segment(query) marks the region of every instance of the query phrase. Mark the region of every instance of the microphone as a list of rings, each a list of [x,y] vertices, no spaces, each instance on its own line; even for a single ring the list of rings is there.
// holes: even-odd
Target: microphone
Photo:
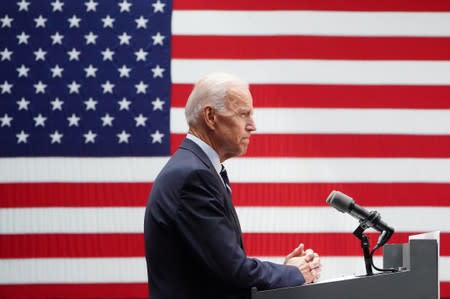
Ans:
[[[381,218],[380,214],[376,211],[372,211],[370,212],[364,208],[358,205],[352,198],[345,194],[341,192],[337,191],[332,191],[326,200],[327,203],[339,211],[343,213],[347,213],[359,220],[360,223],[366,228],[371,227],[382,233],[381,234],[375,247],[375,248],[379,248],[387,242],[393,233],[394,229],[386,224]]]

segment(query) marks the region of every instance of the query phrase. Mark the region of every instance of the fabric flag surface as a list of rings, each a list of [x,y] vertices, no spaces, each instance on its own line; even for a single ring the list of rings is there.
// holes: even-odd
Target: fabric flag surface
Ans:
[[[223,71],[233,73],[249,82],[254,99],[257,130],[252,138],[247,155],[226,162],[248,255],[278,262],[300,242],[315,249],[323,258],[323,279],[365,273],[360,243],[351,234],[358,224],[356,220],[327,206],[324,200],[332,190],[339,190],[351,196],[362,206],[380,212],[384,221],[397,230],[389,243],[405,243],[412,234],[440,230],[440,298],[450,298],[450,114],[450,2],[442,0],[293,1],[121,0],[41,0],[14,0],[3,3],[0,8],[0,298],[146,298],[147,278],[144,255],[143,228],[144,208],[153,180],[187,132],[183,108],[193,83],[210,71]],[[369,231],[372,246],[379,234]],[[381,250],[376,255],[375,264],[381,265]]]

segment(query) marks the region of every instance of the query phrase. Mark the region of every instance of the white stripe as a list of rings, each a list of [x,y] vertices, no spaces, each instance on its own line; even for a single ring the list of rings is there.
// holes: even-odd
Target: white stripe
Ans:
[[[308,159],[286,158],[268,159],[266,158],[236,158],[225,162],[231,182],[327,182],[407,182],[411,183],[416,182],[450,182],[450,159],[410,159],[404,158],[400,159],[392,158],[382,159],[384,158],[364,159],[342,158],[319,159],[313,158]]]
[[[237,158],[229,160],[225,163],[229,172],[231,182],[391,182],[433,182],[450,183],[450,159],[438,159],[426,158],[420,159],[402,158],[262,158]],[[153,182],[168,158],[1,158],[0,163],[0,182],[6,183],[18,182]]]
[[[48,158],[4,158],[0,159],[0,182],[104,182],[149,182],[153,181],[168,159],[167,157],[155,157],[149,158],[145,157],[107,158],[69,158],[52,157]]]
[[[172,64],[172,83],[194,83],[205,74],[218,71],[232,73],[251,83],[263,84],[355,84],[394,85],[399,84],[416,85],[450,85],[450,61],[383,61],[345,60],[291,60],[287,59],[279,60],[237,60],[215,59],[173,59]]]
[[[33,284],[56,283],[111,283],[128,282],[143,283],[147,282],[146,266],[144,257],[140,258],[75,258],[69,259],[51,258],[29,259],[8,259],[0,260],[0,284]],[[322,280],[344,276],[365,274],[364,265],[362,257],[337,257],[331,256],[320,258],[323,266],[323,271],[321,275]],[[450,281],[450,257],[441,257],[440,266],[440,274],[441,281]],[[281,263],[283,259],[282,257],[260,257],[260,259],[274,262]],[[382,262],[380,257],[376,257],[374,261],[376,265],[381,266]]]
[[[144,208],[122,208],[8,208],[0,209],[0,234],[58,233],[143,233]],[[292,232],[346,232],[351,233],[358,225],[358,221],[349,215],[343,214],[330,207],[240,207],[236,207],[243,231],[248,233],[271,232],[275,233]],[[450,207],[367,207],[368,210],[377,210],[381,215],[383,220],[394,228],[398,232],[435,231],[450,232],[450,223],[448,219],[450,212]]]
[[[311,207],[254,207],[250,208],[242,207],[238,207],[237,210],[242,228],[246,232],[271,232],[275,233],[284,232],[296,232],[300,231],[305,232],[353,232],[359,224],[358,220],[347,214],[344,214],[331,207],[321,207],[317,208]],[[450,231],[450,223],[448,220],[450,213],[450,207],[437,208],[423,207],[365,207],[369,210],[375,210],[379,212],[383,220],[391,226],[398,232],[431,231]]]
[[[281,108],[256,108],[254,112],[254,118],[257,130],[255,134],[301,134],[305,133],[320,134],[345,134],[349,133],[364,134],[413,134],[450,135],[450,109],[441,109],[437,110],[429,109],[329,109]],[[171,108],[171,129],[172,133],[186,133],[188,129],[184,114],[184,108]]]
[[[450,36],[450,14],[429,12],[425,13],[403,12],[330,12],[308,11],[206,11],[174,10],[172,20],[172,31],[174,35],[331,35],[354,36]]]
[[[352,276],[359,275],[364,275],[366,274],[363,256],[359,257],[352,256],[348,257],[334,256],[321,256],[322,269],[320,281],[324,282],[324,281],[332,279],[346,278],[351,279]],[[439,264],[439,280],[447,282],[450,281],[450,257],[440,257]],[[285,257],[258,257],[259,259],[276,263],[282,263]],[[382,257],[377,256],[373,258],[375,266],[382,268],[383,264]],[[373,272],[377,274],[377,271]]]
[[[320,281],[324,282],[324,281],[332,279],[351,279],[358,275],[362,275],[366,274],[365,266],[363,257],[351,257],[329,256],[321,257],[322,269]],[[284,257],[257,257],[262,260],[280,264],[284,262]],[[373,258],[375,266],[382,268],[382,258],[378,256]],[[375,274],[377,271],[374,271]]]
[[[29,259],[8,259],[0,260],[0,284],[31,283],[94,283],[109,282],[113,283],[126,282],[147,282],[147,274],[144,256],[135,258],[51,258]]]

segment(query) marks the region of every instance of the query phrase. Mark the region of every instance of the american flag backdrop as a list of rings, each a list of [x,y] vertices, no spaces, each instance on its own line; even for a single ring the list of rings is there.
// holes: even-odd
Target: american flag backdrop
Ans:
[[[6,0],[0,6],[0,298],[144,298],[147,294],[143,233],[144,208],[153,179],[188,131],[182,110],[193,83],[211,71],[231,72],[250,82],[254,100],[257,129],[246,156],[226,161],[233,189],[233,197],[242,226],[248,255],[278,262],[301,241],[322,255],[323,279],[365,273],[360,243],[351,235],[358,221],[327,206],[324,200],[332,189],[340,190],[351,196],[362,206],[379,211],[385,221],[397,230],[389,243],[404,243],[412,233],[441,230],[440,263],[441,298],[450,297],[450,2],[445,0],[287,1],[263,0],[230,1],[185,0]],[[381,265],[381,253],[377,253],[375,263]],[[377,234],[370,231],[373,246]]]

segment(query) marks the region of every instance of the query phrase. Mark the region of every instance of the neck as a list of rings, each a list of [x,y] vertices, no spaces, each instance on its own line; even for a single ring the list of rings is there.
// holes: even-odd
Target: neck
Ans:
[[[213,149],[214,149],[219,156],[220,162],[221,163],[223,163],[226,159],[215,142],[211,135],[206,132],[203,130],[196,128],[190,127],[188,133],[200,139],[206,143]]]

